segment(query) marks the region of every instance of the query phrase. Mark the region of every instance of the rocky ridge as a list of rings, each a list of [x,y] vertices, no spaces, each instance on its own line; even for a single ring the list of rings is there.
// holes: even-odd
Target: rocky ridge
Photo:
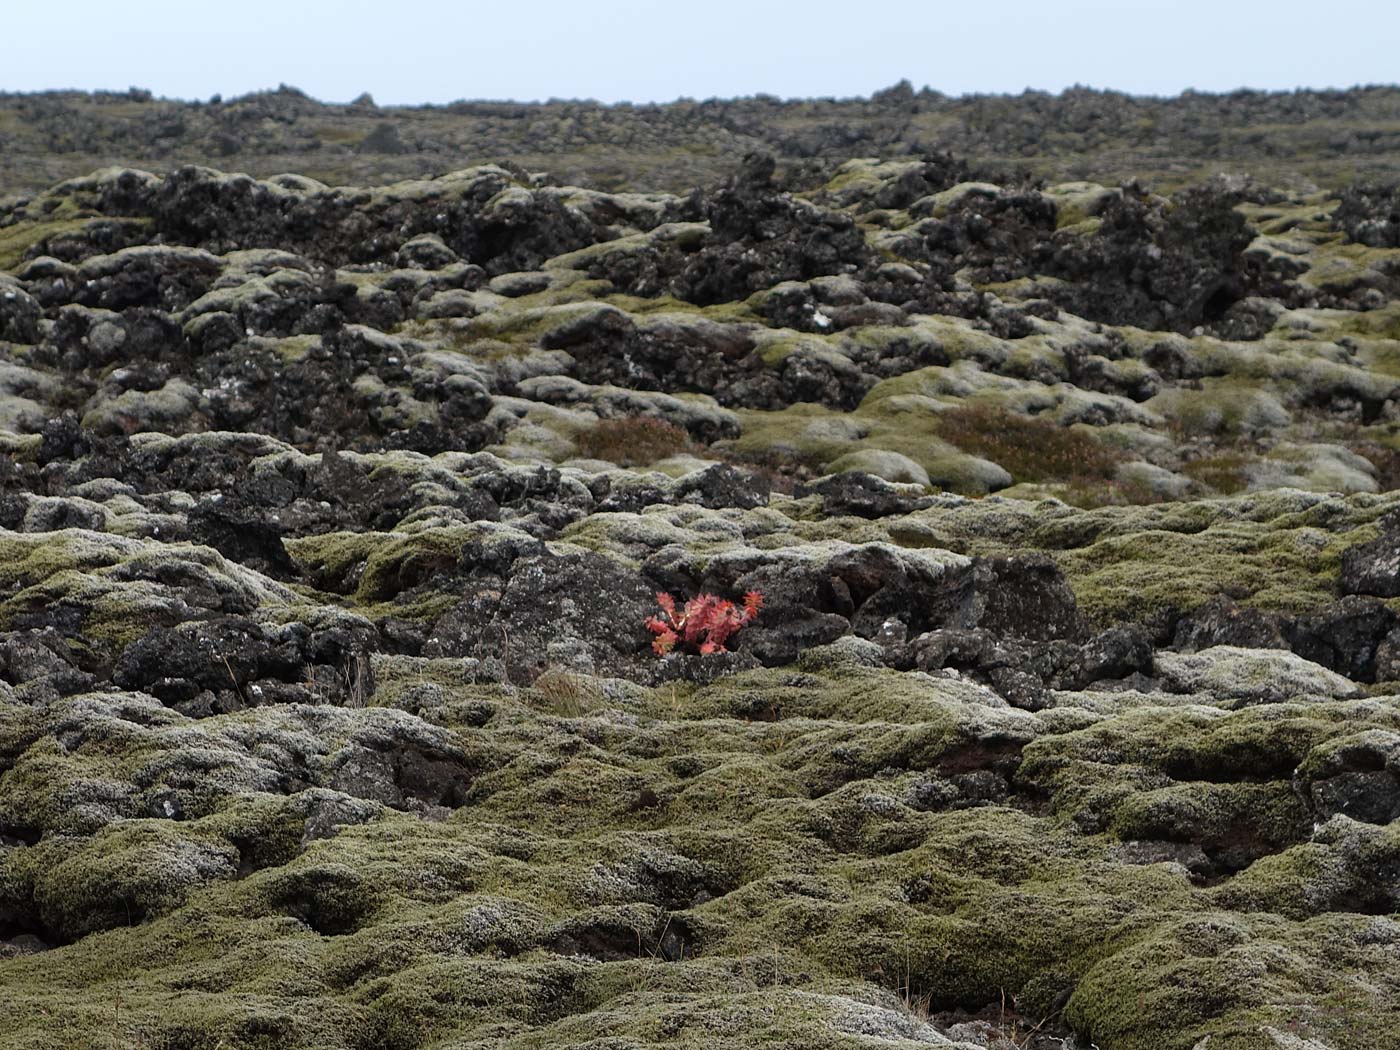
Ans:
[[[186,167],[165,175],[109,168],[0,207],[0,973],[13,1045],[379,1047],[922,1046],[1340,1050],[1389,1045],[1400,1000],[1400,495],[1396,495],[1400,251],[1390,190],[1368,182],[1330,196],[1219,179],[1165,197],[1136,185],[993,183],[951,156],[845,162],[817,187],[790,185],[770,157],[752,155],[727,183],[685,194],[583,190],[504,164],[367,189]],[[721,656],[654,656],[644,624],[658,592],[764,593],[764,612]]]
[[[197,162],[267,176],[294,170],[337,184],[386,183],[459,169],[488,158],[551,171],[564,183],[608,190],[633,189],[681,191],[728,176],[734,159],[756,150],[772,153],[803,184],[818,186],[835,166],[856,155],[908,160],[945,149],[1012,172],[1026,170],[1055,183],[1085,178],[1117,183],[1147,176],[1157,188],[1177,189],[1218,173],[1252,173],[1271,185],[1340,189],[1362,175],[1393,175],[1400,150],[1400,87],[1375,85],[1339,90],[1186,92],[1174,97],[1147,97],[1077,86],[1056,94],[1028,90],[1018,95],[947,95],[903,81],[864,98],[782,99],[771,96],[610,105],[588,100],[533,102],[466,100],[435,106],[381,106],[366,92],[348,103],[323,103],[288,85],[237,97],[187,101],[153,97],[151,91],[0,93],[0,192],[33,191],[112,163],[162,170]]]

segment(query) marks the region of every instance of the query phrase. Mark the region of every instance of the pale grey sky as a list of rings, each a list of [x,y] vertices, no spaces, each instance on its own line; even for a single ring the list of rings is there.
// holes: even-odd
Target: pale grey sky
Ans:
[[[1257,88],[1336,87],[1400,81],[1400,4],[1393,0],[1138,0],[923,0],[809,0],[805,3],[717,0],[683,4],[634,0],[537,0],[507,3],[370,0],[247,0],[207,5],[196,0],[71,0],[61,5],[11,1],[4,12],[5,62],[0,67],[0,90],[148,88],[159,95],[184,98],[231,96],[288,83],[326,101],[345,101],[367,90],[382,104],[445,102],[462,98],[588,98],[642,102],[769,93],[785,97],[866,95],[901,78],[948,93],[1055,91],[1076,83],[1148,94]]]

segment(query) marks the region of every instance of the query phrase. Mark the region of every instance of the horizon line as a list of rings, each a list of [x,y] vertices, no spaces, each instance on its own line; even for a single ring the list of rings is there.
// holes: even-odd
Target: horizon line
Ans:
[[[463,97],[442,101],[379,103],[369,89],[346,101],[319,98],[287,82],[226,97],[218,91],[203,99],[157,94],[152,89],[131,85],[123,89],[63,87],[28,89],[0,88],[0,98],[70,95],[135,97],[142,101],[200,105],[225,104],[267,95],[292,94],[324,106],[370,106],[383,110],[441,108],[462,105],[515,105],[519,106],[588,105],[610,108],[637,108],[752,101],[792,104],[821,102],[836,103],[874,102],[887,95],[904,94],[908,97],[945,100],[952,102],[983,99],[1013,99],[1031,96],[1059,97],[1076,92],[1081,92],[1150,101],[1166,101],[1202,97],[1224,98],[1240,95],[1282,96],[1286,95],[1366,92],[1381,90],[1400,91],[1400,82],[1360,82],[1347,86],[1296,86],[1292,88],[1260,88],[1243,85],[1226,90],[1202,90],[1187,86],[1173,94],[1140,93],[1077,82],[1055,90],[1027,86],[1019,91],[945,93],[927,84],[915,89],[907,77],[864,95],[828,95],[780,96],[766,91],[741,95],[681,96],[665,100],[620,99],[607,101],[592,97],[505,98]]]

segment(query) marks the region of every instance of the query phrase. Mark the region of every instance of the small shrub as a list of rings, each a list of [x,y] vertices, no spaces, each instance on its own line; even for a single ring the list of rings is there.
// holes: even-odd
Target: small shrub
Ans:
[[[645,415],[602,420],[576,437],[575,444],[581,457],[608,461],[623,466],[644,466],[691,449],[691,440],[685,430],[663,420]]]
[[[1223,495],[1231,495],[1244,491],[1249,483],[1244,468],[1254,461],[1254,457],[1242,453],[1222,452],[1193,460],[1182,465],[1181,473]]]
[[[1073,483],[1094,480],[1111,480],[1124,456],[1084,430],[1063,426],[1050,419],[1030,417],[985,405],[963,405],[942,411],[936,416],[939,435],[964,451],[992,460],[1011,473],[1015,481],[1032,483],[1053,482]]]
[[[705,455],[754,474],[764,479],[773,493],[790,496],[794,494],[802,481],[807,481],[823,473],[810,464],[805,465],[780,451],[766,449],[756,453],[721,447],[705,449]]]
[[[645,624],[656,636],[652,648],[659,655],[666,655],[681,643],[696,649],[703,655],[725,652],[725,643],[733,634],[756,618],[764,599],[759,591],[750,591],[745,595],[741,606],[712,594],[701,594],[689,600],[679,613],[671,594],[659,591],[656,597],[665,617],[649,617]]]
[[[1058,497],[1072,506],[1088,509],[1109,506],[1143,505],[1170,501],[1169,496],[1154,492],[1150,485],[1139,480],[1113,481],[1094,480],[1090,481],[1076,481],[1068,484]]]

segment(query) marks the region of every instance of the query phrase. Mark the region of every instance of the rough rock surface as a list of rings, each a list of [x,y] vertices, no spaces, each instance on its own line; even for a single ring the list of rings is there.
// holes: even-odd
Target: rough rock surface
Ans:
[[[1289,196],[1212,183],[1165,197],[1134,187],[977,182],[951,160],[853,161],[799,193],[757,156],[726,184],[684,195],[582,191],[498,165],[366,190],[184,167],[166,176],[113,167],[0,207],[0,966],[6,1045],[291,1048],[979,1047],[1222,1050],[1391,1046],[1400,1027],[1400,408],[1400,249],[1371,229],[1384,194]],[[659,592],[736,598],[757,589],[765,606],[720,655],[653,654],[645,624]]]

